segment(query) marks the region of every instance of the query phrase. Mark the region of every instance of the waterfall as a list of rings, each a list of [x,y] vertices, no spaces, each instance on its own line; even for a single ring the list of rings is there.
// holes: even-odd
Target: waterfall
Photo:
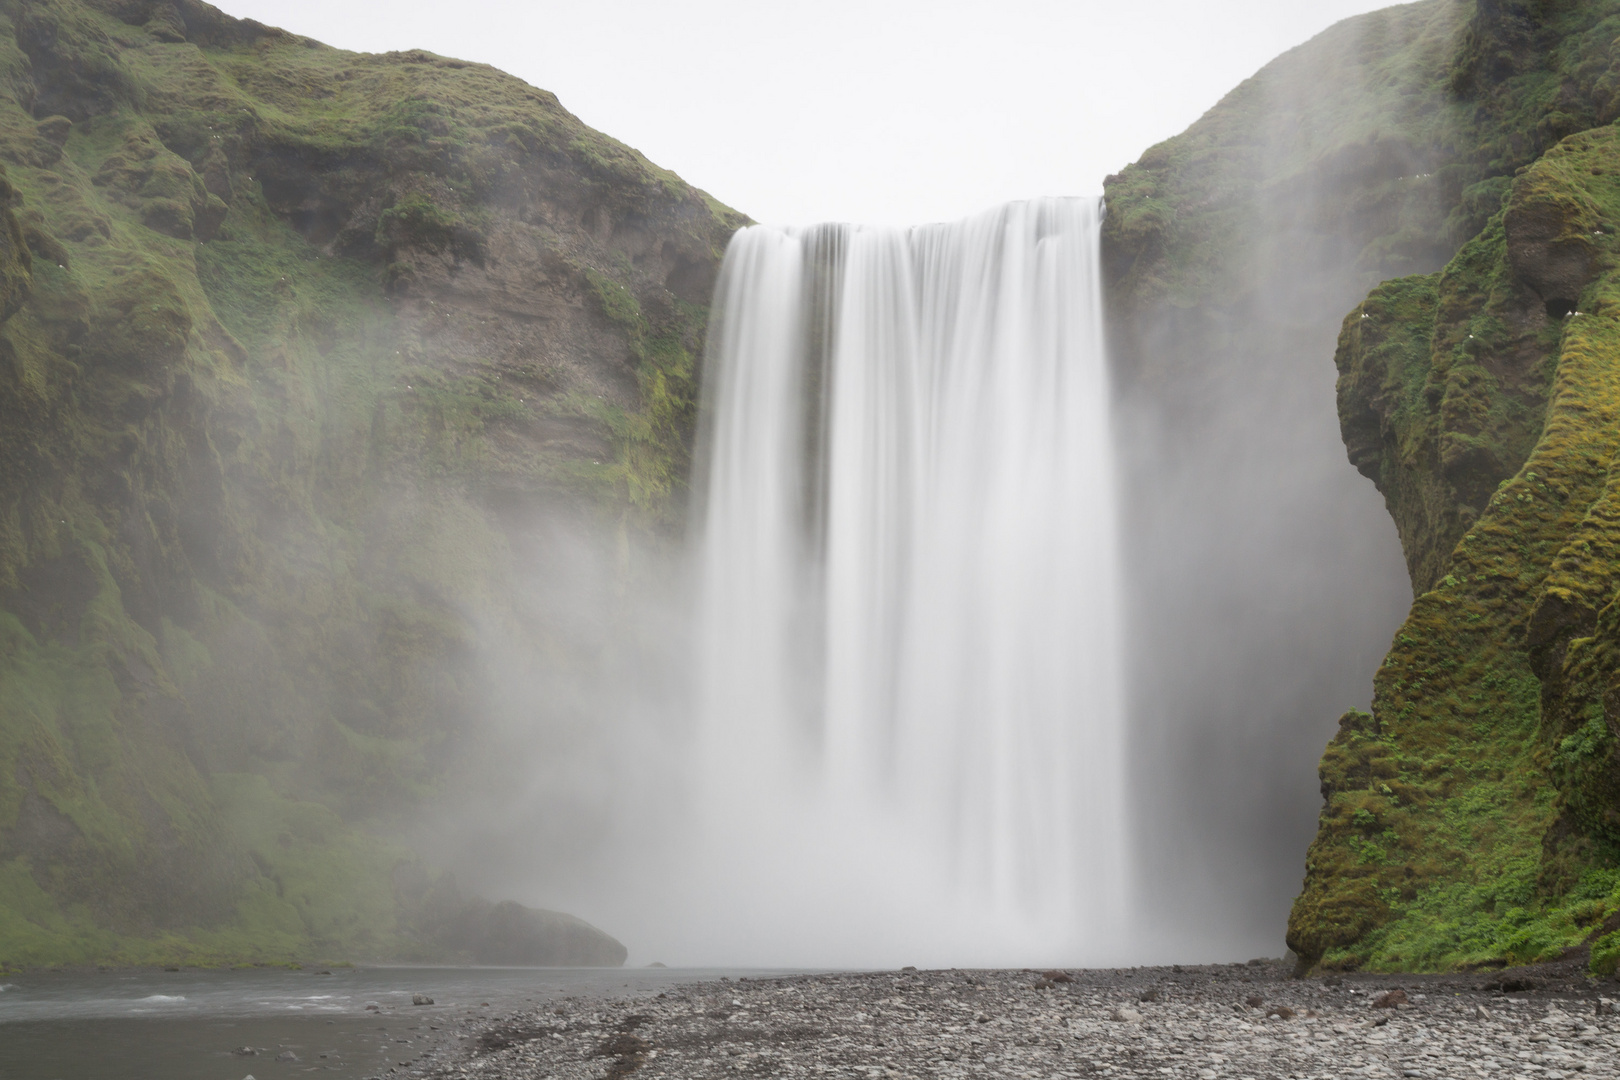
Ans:
[[[772,962],[1097,962],[1115,954],[1127,896],[1116,514],[1098,263],[1099,201],[1086,198],[1021,201],[953,224],[899,230],[831,225],[802,229],[747,227],[732,239],[719,279],[706,359],[699,525],[698,712],[705,832],[726,849],[727,887],[745,896],[719,935],[735,945],[728,958]]]

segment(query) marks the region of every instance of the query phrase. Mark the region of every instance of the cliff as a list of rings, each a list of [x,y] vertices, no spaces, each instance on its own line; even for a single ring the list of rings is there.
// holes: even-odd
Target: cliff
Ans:
[[[1620,403],[1612,236],[1620,220],[1620,188],[1612,181],[1620,150],[1611,100],[1586,131],[1562,138],[1504,184],[1502,207],[1439,273],[1385,282],[1345,319],[1337,352],[1340,418],[1352,459],[1383,491],[1400,531],[1417,598],[1377,676],[1371,714],[1347,714],[1320,767],[1325,806],[1289,938],[1305,960],[1341,967],[1437,967],[1529,962],[1585,951],[1595,973],[1611,973],[1620,954],[1620,758],[1616,757],[1613,636],[1616,522],[1610,475]],[[1613,68],[1557,70],[1589,40],[1617,29],[1610,11],[1593,5],[1563,12],[1480,9],[1471,41],[1515,40],[1521,66],[1554,70],[1569,89],[1612,93]],[[1592,20],[1590,31],[1568,20],[1577,13]]]
[[[1287,937],[1306,967],[1434,968],[1540,960],[1589,944],[1598,970],[1613,968],[1619,907],[1613,726],[1603,708],[1614,667],[1606,637],[1613,591],[1607,486],[1614,427],[1609,302],[1614,120],[1620,112],[1619,4],[1427,0],[1348,20],[1268,66],[1181,136],[1155,148],[1108,184],[1111,301],[1120,315],[1118,354],[1127,408],[1193,419],[1151,426],[1161,444],[1136,452],[1144,476],[1180,452],[1218,503],[1245,498],[1252,531],[1233,540],[1283,553],[1246,583],[1254,596],[1316,588],[1316,618],[1338,628],[1339,653],[1378,629],[1355,607],[1355,593],[1377,581],[1332,534],[1296,529],[1292,516],[1334,518],[1313,490],[1344,491],[1320,462],[1277,456],[1296,442],[1206,423],[1207,404],[1270,429],[1291,423],[1281,405],[1316,411],[1329,400],[1300,370],[1323,370],[1339,320],[1337,421],[1352,464],[1375,482],[1396,527],[1415,601],[1375,676],[1370,711],[1347,711],[1319,766],[1321,812]],[[1141,589],[1142,622],[1198,621],[1199,583],[1172,590]],[[1213,435],[1250,441],[1255,451],[1200,467],[1198,445]],[[1320,679],[1301,696],[1296,728],[1314,733],[1332,688]],[[1201,522],[1199,502],[1158,506],[1147,496],[1146,521]],[[1192,710],[1230,685],[1205,676],[1187,695]],[[1300,554],[1338,588],[1288,574]],[[1226,669],[1264,670],[1228,647]]]
[[[565,663],[588,663],[544,611],[516,597],[524,564],[549,555],[535,538],[565,527],[655,546],[679,518],[695,407],[695,373],[713,275],[738,215],[568,114],[552,95],[489,68],[420,52],[360,56],[225,14],[194,0],[6,0],[0,9],[0,511],[0,964],[400,958],[619,963],[624,948],[576,919],[471,898],[409,849],[409,823],[497,756],[491,642],[518,643]]]

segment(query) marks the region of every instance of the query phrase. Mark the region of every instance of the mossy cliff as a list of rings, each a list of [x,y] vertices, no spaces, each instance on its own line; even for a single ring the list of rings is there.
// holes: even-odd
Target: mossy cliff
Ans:
[[[1620,947],[1620,766],[1615,739],[1618,675],[1612,640],[1619,535],[1611,474],[1620,422],[1620,278],[1612,239],[1620,224],[1620,129],[1597,125],[1562,139],[1508,181],[1501,208],[1439,273],[1385,282],[1345,321],[1338,348],[1340,415],[1352,459],[1383,490],[1399,528],[1417,599],[1377,675],[1371,715],[1347,714],[1321,765],[1325,807],[1289,938],[1307,961],[1342,967],[1444,967],[1544,960],[1588,947],[1594,972],[1611,973]],[[1547,16],[1518,24],[1530,36],[1546,33],[1545,67],[1567,54],[1569,27]],[[1588,11],[1599,33],[1620,33],[1613,8]],[[1593,119],[1605,125],[1620,111],[1612,105]]]
[[[1593,940],[1595,967],[1612,969],[1620,920],[1616,772],[1609,630],[1616,584],[1608,471],[1620,399],[1613,373],[1611,234],[1620,225],[1613,122],[1620,113],[1620,4],[1588,0],[1425,0],[1346,21],[1268,66],[1183,135],[1155,148],[1108,184],[1107,254],[1124,397],[1175,401],[1186,416],[1239,386],[1249,418],[1269,386],[1307,365],[1320,372],[1333,347],[1321,331],[1344,318],[1337,346],[1339,427],[1353,465],[1376,483],[1398,531],[1415,602],[1374,679],[1371,712],[1348,711],[1319,765],[1323,807],[1287,939],[1308,966],[1430,968],[1539,960]],[[1353,578],[1314,615],[1340,625],[1355,617]],[[1240,463],[1249,479],[1286,483],[1288,466],[1254,454]],[[1319,687],[1297,725],[1317,731],[1326,693]],[[1256,591],[1300,586],[1280,576]],[[1319,408],[1316,389],[1299,407]]]
[[[186,0],[0,0],[0,599],[0,965],[401,957],[613,962],[623,948],[580,922],[468,897],[406,849],[402,822],[431,805],[454,770],[470,766],[489,704],[488,637],[566,650],[561,634],[526,617],[510,599],[536,523],[565,518],[604,535],[659,537],[679,518],[695,402],[694,371],[718,257],[741,218],[629,149],[584,127],[549,94],[489,68],[419,52],[372,56],[344,52]]]

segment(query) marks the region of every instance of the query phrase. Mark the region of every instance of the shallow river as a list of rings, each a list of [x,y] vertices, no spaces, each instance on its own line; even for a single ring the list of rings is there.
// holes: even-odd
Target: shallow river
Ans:
[[[654,994],[667,985],[743,974],[722,969],[338,968],[331,969],[89,973],[6,976],[0,983],[0,1080],[241,1080],[250,1075],[260,1080],[315,1074],[333,1079],[380,1075],[432,1042],[443,1040],[453,1019],[500,1015],[547,1000],[581,994],[612,997]],[[415,994],[433,998],[433,1005],[412,1005]]]

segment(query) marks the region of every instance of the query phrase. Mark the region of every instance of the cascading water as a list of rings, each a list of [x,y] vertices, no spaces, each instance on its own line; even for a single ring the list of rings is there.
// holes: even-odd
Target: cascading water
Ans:
[[[1115,509],[1097,253],[1099,201],[1045,198],[1011,205],[957,223],[902,230],[832,226],[793,230],[751,226],[732,239],[718,285],[707,365],[699,628],[703,835],[725,852],[715,889],[729,897],[706,953],[717,960],[804,963],[1090,961],[1115,957],[1127,897]]]

